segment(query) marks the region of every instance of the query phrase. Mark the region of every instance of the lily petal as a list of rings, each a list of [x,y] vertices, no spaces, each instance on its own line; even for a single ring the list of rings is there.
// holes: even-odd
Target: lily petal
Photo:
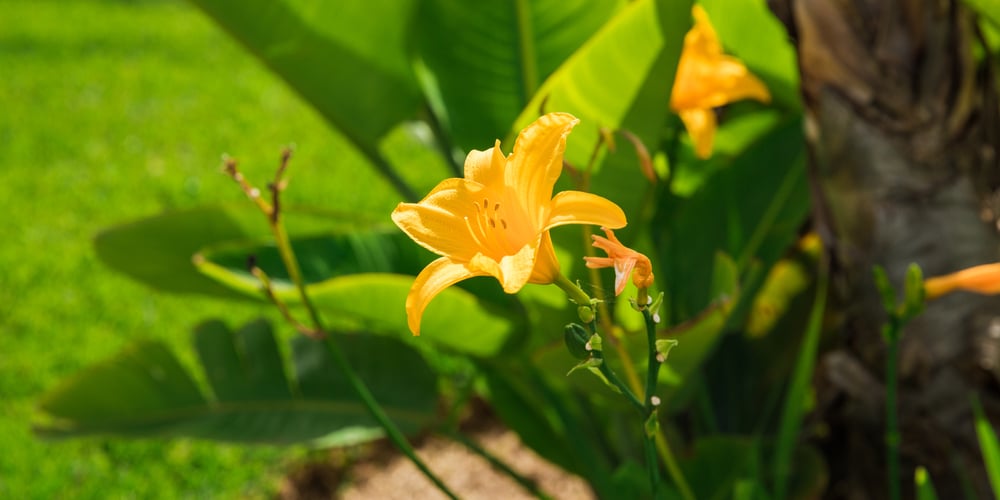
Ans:
[[[409,329],[415,336],[420,334],[420,325],[422,315],[427,306],[434,297],[446,288],[458,282],[472,277],[482,275],[472,272],[464,263],[457,263],[445,257],[441,257],[432,262],[421,271],[414,281],[406,300],[406,309]]]
[[[499,262],[500,269],[503,276],[501,282],[505,292],[511,294],[518,292],[529,280],[533,274],[537,256],[536,249],[537,251],[538,241],[524,245],[516,254],[505,256]]]
[[[533,271],[529,279],[528,283],[544,284],[553,283],[561,273],[560,266],[554,250],[550,233],[545,231],[536,251],[537,255]]]
[[[465,228],[466,223],[464,214],[468,212],[474,197],[485,190],[477,184],[468,182],[463,179],[451,178],[441,182],[420,203],[400,203],[392,214],[392,220],[411,238],[421,246],[439,255],[468,259],[480,250]]]
[[[700,158],[705,159],[711,156],[713,142],[715,132],[717,125],[716,118],[713,110],[709,109],[690,109],[681,111],[679,115],[694,144],[696,155]]]
[[[600,196],[589,193],[577,191],[564,191],[557,194],[551,201],[551,209],[548,220],[543,227],[543,231],[559,226],[570,224],[591,224],[616,229],[624,227],[627,222],[625,214],[618,205]]]
[[[492,185],[498,185],[502,184],[506,160],[500,147],[500,141],[496,139],[494,147],[488,149],[484,151],[472,150],[467,156],[464,167],[464,176],[466,180],[474,181],[487,186]]]
[[[562,170],[563,155],[566,144],[566,137],[579,120],[568,113],[550,113],[543,116],[524,129],[517,137],[512,154],[507,158],[506,184],[515,191],[525,212],[539,217],[534,223],[542,226],[543,208],[549,203],[554,185]]]

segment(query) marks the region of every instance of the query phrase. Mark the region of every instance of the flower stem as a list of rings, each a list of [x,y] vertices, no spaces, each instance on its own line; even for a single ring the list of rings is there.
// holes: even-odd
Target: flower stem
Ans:
[[[226,172],[240,184],[266,217],[280,255],[290,279],[295,285],[313,325],[312,331],[320,337],[326,337],[324,343],[334,363],[357,394],[368,411],[383,429],[391,442],[411,460],[414,464],[443,494],[452,499],[458,498],[426,465],[416,454],[413,448],[399,429],[387,416],[364,382],[353,369],[333,336],[325,335],[321,318],[308,295],[299,265],[283,222],[279,199],[279,195],[284,186],[283,176],[291,151],[286,149],[283,153],[281,165],[270,188],[273,199],[271,205],[259,199],[259,191],[252,189],[239,172],[235,160],[227,160],[226,165]]]
[[[324,343],[334,363],[340,370],[357,394],[368,411],[383,429],[390,440],[442,493],[453,499],[458,498],[429,468],[416,454],[414,449],[400,430],[388,417],[367,386],[353,369],[334,337],[327,335]],[[275,217],[271,226],[275,237],[279,252],[288,272],[290,278],[295,284],[317,332],[324,331],[320,317],[309,297],[301,276],[301,272],[286,231],[279,217]]]
[[[889,323],[885,325],[887,345],[886,372],[886,445],[888,464],[888,487],[890,500],[899,500],[901,495],[899,482],[900,472],[900,459],[899,454],[900,436],[898,428],[898,417],[897,398],[898,376],[897,372],[899,349],[900,325],[896,318],[890,318]]]

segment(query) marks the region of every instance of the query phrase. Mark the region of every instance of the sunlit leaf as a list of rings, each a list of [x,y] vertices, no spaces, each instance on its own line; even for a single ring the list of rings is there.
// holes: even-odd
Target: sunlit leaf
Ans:
[[[517,299],[511,295],[493,293],[490,301],[459,287],[453,287],[442,291],[429,305],[423,315],[420,340],[434,343],[448,349],[473,356],[490,357],[518,348],[525,339],[525,312]],[[387,274],[357,274],[338,278],[310,287],[310,293],[314,302],[329,322],[378,333],[409,337],[405,307],[405,301],[413,282],[413,276]],[[482,277],[485,285],[494,285],[499,292],[499,287]],[[472,281],[482,281],[475,279],[465,284],[467,288],[476,286]],[[490,297],[490,293],[478,292],[482,296]]]
[[[618,0],[552,0],[488,2],[471,2],[456,0],[430,0],[423,3],[418,30],[419,63],[426,73],[422,82],[429,95],[440,96],[434,110],[462,151],[492,147],[494,139],[503,137],[545,79],[619,9],[622,2]]]
[[[194,3],[280,76],[335,127],[355,144],[375,148],[380,138],[400,121],[414,114],[420,103],[420,93],[406,60],[406,43],[415,5],[413,1],[371,2],[357,0],[334,2],[279,0],[250,0],[236,3],[219,0],[195,0]]]

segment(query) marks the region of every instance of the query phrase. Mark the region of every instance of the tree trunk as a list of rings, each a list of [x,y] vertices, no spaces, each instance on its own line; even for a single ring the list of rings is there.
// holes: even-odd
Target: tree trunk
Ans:
[[[977,65],[971,48],[980,42],[971,13],[955,0],[772,0],[772,9],[784,21],[797,44],[810,143],[815,222],[832,256],[835,306],[841,320],[836,345],[822,356],[817,374],[819,440],[827,455],[831,478],[829,498],[885,498],[887,494],[884,375],[885,347],[880,331],[886,317],[872,279],[872,266],[881,264],[898,290],[910,262],[919,264],[927,277],[949,273],[966,267],[1000,260],[997,219],[1000,209],[996,88],[989,64]],[[902,482],[905,498],[912,498],[914,467],[926,466],[941,498],[961,498],[970,487],[983,499],[991,495],[974,431],[970,400],[977,393],[990,416],[1000,415],[1000,299],[957,292],[928,304],[926,312],[906,327],[901,340],[899,414],[901,429]]]

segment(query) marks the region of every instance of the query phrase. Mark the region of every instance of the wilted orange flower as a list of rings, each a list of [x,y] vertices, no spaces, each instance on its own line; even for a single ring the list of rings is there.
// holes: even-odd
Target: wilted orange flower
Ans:
[[[934,299],[953,291],[962,290],[985,294],[1000,294],[1000,263],[992,263],[971,267],[951,274],[926,279],[924,283],[926,300]]]
[[[615,271],[615,296],[620,295],[624,290],[626,280],[631,273],[636,288],[643,289],[651,287],[654,281],[650,260],[646,256],[623,245],[615,236],[612,230],[602,226],[607,238],[592,234],[593,246],[605,251],[608,257],[584,257],[587,268],[603,268],[612,267]]]
[[[768,103],[771,97],[765,85],[749,71],[740,60],[723,54],[722,46],[703,8],[699,5],[694,5],[691,10],[696,23],[685,36],[684,44],[677,71],[671,97],[671,108],[679,114],[694,143],[697,156],[704,159],[710,156],[717,123],[714,109],[734,101],[751,98]]]
[[[572,114],[552,113],[541,117],[523,130],[516,140],[512,153],[505,157],[500,148],[500,141],[487,151],[472,151],[466,159],[464,177],[443,180],[420,203],[400,203],[391,216],[393,221],[418,244],[441,256],[430,264],[417,276],[406,300],[409,327],[415,336],[419,334],[421,316],[428,303],[444,289],[460,281],[476,276],[494,276],[508,293],[516,293],[527,283],[551,284],[561,275],[548,230],[554,227],[570,224],[592,224],[620,228],[627,223],[621,207],[602,197],[578,191],[563,191],[552,197],[553,186],[561,173],[567,134],[579,122]]]

